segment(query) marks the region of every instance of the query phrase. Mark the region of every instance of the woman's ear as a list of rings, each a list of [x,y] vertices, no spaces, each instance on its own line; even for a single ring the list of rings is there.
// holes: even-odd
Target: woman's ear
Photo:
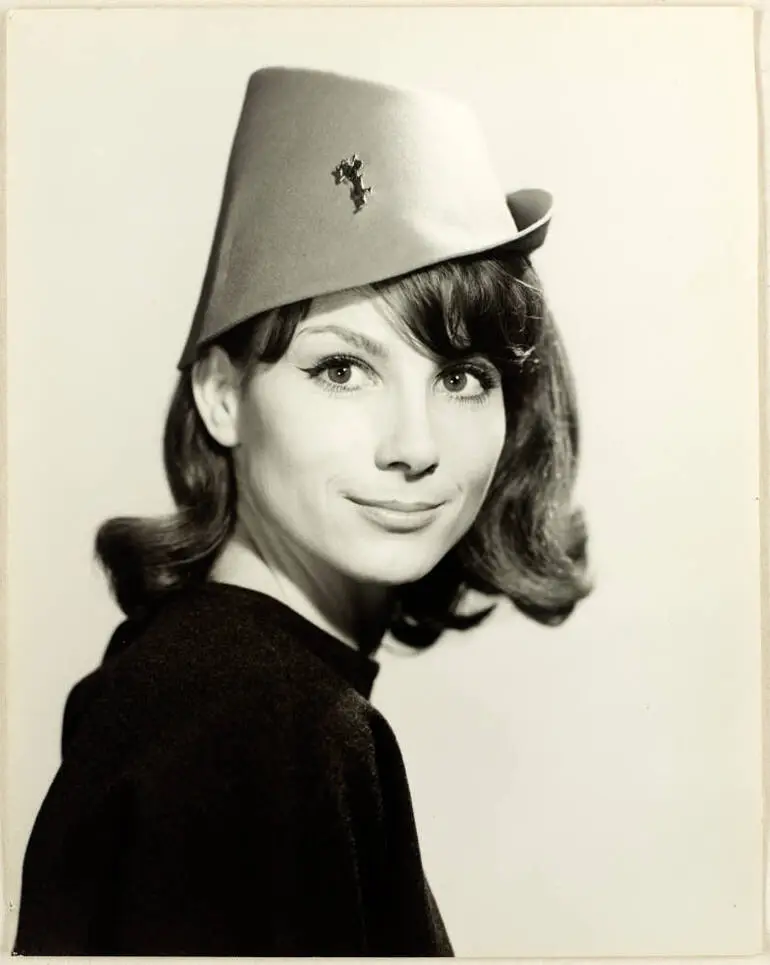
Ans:
[[[240,392],[240,381],[238,371],[225,351],[218,346],[213,346],[206,355],[194,364],[191,375],[193,393],[197,409],[210,435],[221,445],[230,448],[235,447],[239,442],[238,423]]]

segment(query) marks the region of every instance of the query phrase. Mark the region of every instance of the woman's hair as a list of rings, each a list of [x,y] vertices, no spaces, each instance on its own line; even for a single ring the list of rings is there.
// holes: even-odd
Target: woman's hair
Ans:
[[[493,606],[467,615],[459,611],[469,591],[508,599],[521,611],[541,624],[560,624],[592,589],[587,574],[586,533],[582,511],[571,506],[578,459],[578,422],[574,384],[565,351],[531,262],[522,254],[500,251],[454,260],[369,287],[365,291],[377,293],[418,342],[449,361],[473,352],[487,356],[501,371],[506,418],[506,436],[499,462],[484,504],[471,529],[426,577],[398,588],[391,631],[395,638],[416,648],[430,646],[445,629],[462,629],[478,624]],[[129,618],[143,619],[174,592],[204,580],[234,527],[236,516],[236,486],[231,452],[211,438],[196,408],[189,366],[180,376],[171,401],[164,434],[164,466],[177,511],[164,518],[114,518],[102,524],[96,538],[96,554],[108,575],[117,602]],[[259,362],[276,362],[286,350],[300,321],[308,315],[309,300],[260,315],[231,329],[217,340],[240,370],[244,387]]]

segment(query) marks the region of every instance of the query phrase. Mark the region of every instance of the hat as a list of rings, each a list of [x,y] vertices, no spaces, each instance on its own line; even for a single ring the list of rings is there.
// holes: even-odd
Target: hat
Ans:
[[[192,364],[200,347],[229,329],[259,313],[305,299],[381,281],[454,258],[507,246],[529,253],[543,243],[551,215],[551,195],[543,190],[523,189],[505,194],[495,175],[479,125],[469,107],[444,95],[402,88],[325,71],[271,67],[256,71],[249,79],[227,169],[219,216],[200,298],[179,368]]]

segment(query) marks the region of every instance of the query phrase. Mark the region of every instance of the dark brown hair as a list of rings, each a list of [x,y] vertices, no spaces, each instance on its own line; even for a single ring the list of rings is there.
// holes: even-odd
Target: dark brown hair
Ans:
[[[492,608],[461,615],[460,606],[470,590],[492,597],[507,597],[518,609],[542,624],[560,624],[592,589],[587,575],[586,532],[582,511],[572,506],[579,442],[575,389],[565,350],[531,261],[520,253],[499,252],[447,262],[372,286],[416,340],[440,357],[452,360],[470,352],[486,355],[501,371],[507,426],[504,447],[488,495],[470,531],[426,577],[400,588],[390,630],[395,638],[416,648],[430,645],[446,630],[475,626]],[[204,580],[235,524],[236,490],[231,454],[209,436],[195,405],[189,368],[181,373],[172,398],[164,434],[164,466],[177,511],[166,518],[115,518],[103,523],[96,537],[96,553],[109,578],[117,602],[129,618],[144,618],[176,590]],[[301,302],[248,320],[216,339],[240,369],[245,384],[259,362],[274,362],[286,351],[297,325],[309,312],[310,302]]]

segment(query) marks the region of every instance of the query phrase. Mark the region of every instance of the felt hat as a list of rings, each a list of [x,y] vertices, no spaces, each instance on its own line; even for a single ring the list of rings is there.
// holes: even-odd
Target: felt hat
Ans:
[[[178,368],[191,364],[201,347],[225,331],[263,311],[305,299],[381,281],[454,258],[507,246],[529,253],[542,244],[550,221],[552,199],[549,192],[521,187],[506,195],[495,174],[479,124],[468,106],[445,95],[397,87],[326,71],[272,67],[256,71],[249,79],[227,169],[218,220],[197,310]]]

